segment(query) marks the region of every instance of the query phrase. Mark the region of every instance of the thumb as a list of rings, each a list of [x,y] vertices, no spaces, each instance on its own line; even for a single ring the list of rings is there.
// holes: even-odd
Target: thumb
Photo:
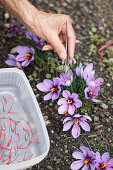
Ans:
[[[53,37],[52,34],[50,38],[49,37],[49,42],[58,55],[62,60],[66,59],[66,50],[64,46],[59,38],[57,33],[54,33]]]

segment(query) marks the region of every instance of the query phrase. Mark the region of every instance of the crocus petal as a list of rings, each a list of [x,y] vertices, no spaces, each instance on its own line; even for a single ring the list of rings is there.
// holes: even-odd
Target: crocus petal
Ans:
[[[74,93],[72,93],[71,97],[75,99],[75,101],[78,97],[78,94]]]
[[[19,68],[23,68],[22,67],[20,62],[16,62],[16,64]]]
[[[77,114],[76,114],[72,117],[77,117],[78,118],[82,116],[83,115]]]
[[[64,114],[68,111],[68,107],[69,108],[67,104],[65,104],[61,105],[58,109],[58,113],[60,114]]]
[[[63,94],[62,92],[63,98],[64,96],[67,100],[70,96],[70,92],[67,90],[63,90]]]
[[[70,129],[74,122],[73,120],[69,121],[68,122],[64,124],[63,129],[63,131],[68,131]]]
[[[36,86],[39,90],[43,92],[47,92],[50,91],[50,88],[48,87],[43,83],[38,83],[40,84],[36,84],[38,85]]]
[[[83,130],[84,129],[86,131],[90,131],[90,127],[88,123],[84,121],[79,119],[79,122]]]
[[[93,69],[93,63],[88,64],[85,68],[84,71],[85,72],[91,72]]]
[[[16,60],[16,57],[14,55],[10,54],[8,54],[9,58],[12,58],[10,59]]]
[[[69,106],[68,113],[71,115],[73,115],[75,111],[75,106],[70,104]]]
[[[92,101],[96,103],[100,102],[100,100],[95,99],[91,99]]]
[[[103,84],[104,83],[104,79],[102,78],[98,78],[95,80],[95,84],[99,85],[99,86]]]
[[[52,88],[53,87],[53,83],[52,80],[45,79],[43,82],[47,87]]]
[[[75,124],[72,129],[72,135],[75,139],[76,138],[80,135],[80,129],[79,125],[76,126]]]
[[[6,64],[10,66],[16,66],[16,61],[8,59],[8,60],[5,61]]]
[[[26,60],[26,57],[23,55],[17,55],[16,60],[18,61],[22,61]]]
[[[73,153],[72,156],[76,159],[83,159],[84,161],[85,157],[81,152],[77,152],[77,151]]]
[[[62,83],[61,82],[60,78],[56,78],[58,77],[54,78],[53,77],[54,86],[58,86]]]
[[[52,100],[56,100],[59,96],[59,94],[60,93],[56,92],[54,94],[53,92]]]
[[[80,74],[80,68],[78,66],[76,69],[76,74],[79,78]]]
[[[107,164],[109,168],[110,167],[113,167],[113,158],[109,160]]]
[[[96,162],[100,162],[100,153],[98,152],[96,152],[95,155]]]
[[[106,153],[103,153],[102,158],[102,162],[106,163],[109,159],[110,156],[108,152],[104,152]]]
[[[71,120],[73,120],[72,117],[67,117],[63,120],[63,124],[68,121]]]
[[[91,170],[95,170],[95,164],[93,161],[91,162],[90,163]]]
[[[61,80],[64,81],[65,81],[65,75],[66,74],[62,73],[60,75]]]
[[[83,160],[80,160],[76,161],[72,163],[70,168],[73,170],[77,170],[81,168],[84,164],[84,161]]]
[[[80,117],[82,118],[85,119],[83,118],[90,120],[91,121],[92,120],[88,115],[84,115]]]
[[[80,146],[80,150],[85,154],[83,155],[87,155],[88,151],[88,148],[84,146]]]
[[[26,61],[22,62],[22,66],[25,67],[28,65],[29,65],[30,61],[28,60],[24,60]]]
[[[32,49],[27,46],[18,46],[17,48],[16,46],[16,51],[20,54],[25,54],[30,53],[28,52]]]
[[[90,148],[87,148],[88,155],[92,160],[94,157],[94,156],[93,152],[88,149]]]
[[[89,94],[89,87],[86,87],[84,91],[85,95],[85,98],[88,99],[89,99],[88,92]]]
[[[81,170],[88,170],[89,166],[88,168],[88,164],[85,164]]]
[[[59,99],[57,103],[58,105],[67,104],[67,102],[65,98],[60,98],[62,99]]]
[[[44,100],[50,100],[52,98],[53,94],[51,91],[49,94],[48,92],[48,94],[44,96]]]
[[[78,108],[81,107],[82,103],[81,100],[77,99],[75,99],[77,100],[72,103]]]

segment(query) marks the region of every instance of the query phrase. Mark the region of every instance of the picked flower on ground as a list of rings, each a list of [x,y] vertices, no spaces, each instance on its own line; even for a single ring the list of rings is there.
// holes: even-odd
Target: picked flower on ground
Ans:
[[[73,137],[75,138],[79,137],[80,133],[80,126],[86,131],[90,131],[90,127],[88,123],[86,121],[87,119],[91,121],[91,118],[89,116],[85,115],[82,115],[76,114],[72,117],[69,117],[65,118],[63,122],[64,126],[63,127],[63,131],[68,131],[72,126],[72,128],[71,132]]]
[[[11,54],[8,54],[9,58],[9,59],[5,61],[6,64],[10,66],[13,66],[23,71],[21,63],[18,61],[17,61],[15,56]]]
[[[22,64],[22,66],[26,67],[27,66],[31,63],[30,62],[34,60],[34,56],[35,52],[34,49],[27,46],[18,46],[16,49],[16,50],[18,53],[17,57],[16,58],[17,61],[23,61]]]
[[[100,86],[95,86],[97,85],[93,86],[89,85],[91,86],[86,87],[84,91],[85,93],[85,98],[93,101],[94,102],[98,102],[100,101],[95,98],[98,97],[98,93],[100,89]]]
[[[82,170],[88,170],[90,168],[92,170],[96,169],[95,168],[94,156],[93,152],[89,150],[90,149],[84,146],[80,146],[80,149],[83,153],[76,151],[71,155],[76,159],[80,159],[76,161],[74,161],[71,165],[71,169],[73,170],[77,170],[81,169]]]
[[[78,99],[78,95],[75,93],[69,94],[71,93],[67,90],[63,90],[62,94],[64,98],[59,99],[58,101],[58,105],[61,105],[58,109],[59,114],[65,114],[67,112],[71,115],[73,115],[75,111],[75,109],[81,107],[82,103],[81,100]]]
[[[97,169],[98,170],[113,170],[113,158],[109,160],[110,156],[108,152],[103,153],[102,157],[100,157],[100,153],[98,152],[97,151],[95,155],[95,159],[96,163],[95,166]]]
[[[60,74],[61,84],[64,86],[70,86],[73,81],[73,74],[72,70],[69,70],[67,74],[62,73]]]
[[[48,94],[44,96],[44,100],[50,100],[50,99],[54,100],[58,98],[61,91],[61,86],[60,88],[61,82],[60,78],[53,78],[53,82],[52,80],[45,79],[43,82],[43,83],[36,84],[38,85],[36,86],[40,91],[45,92],[50,92]]]

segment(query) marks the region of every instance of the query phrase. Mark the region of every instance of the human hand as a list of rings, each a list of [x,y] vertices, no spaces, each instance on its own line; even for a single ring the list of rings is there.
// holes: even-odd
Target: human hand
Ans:
[[[66,42],[66,22],[68,22],[68,30],[69,54],[69,61],[70,65],[72,63],[72,59],[74,55],[75,45],[75,41],[76,39],[74,31],[71,24],[71,20],[69,16],[68,15],[58,14],[52,14],[38,11],[38,12],[35,16],[33,22],[35,24],[31,25],[32,33],[35,29],[35,33],[48,42],[48,44],[44,46],[42,50],[50,50],[54,49],[58,55],[61,59],[65,59],[67,56],[65,46],[64,46]]]

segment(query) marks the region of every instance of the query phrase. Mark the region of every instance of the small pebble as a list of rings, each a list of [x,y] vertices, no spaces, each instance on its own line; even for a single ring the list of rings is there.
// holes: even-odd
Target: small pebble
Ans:
[[[99,121],[99,117],[95,116],[94,119],[95,123],[97,121]]]
[[[108,105],[107,105],[104,103],[102,103],[101,106],[103,109],[108,109]]]

